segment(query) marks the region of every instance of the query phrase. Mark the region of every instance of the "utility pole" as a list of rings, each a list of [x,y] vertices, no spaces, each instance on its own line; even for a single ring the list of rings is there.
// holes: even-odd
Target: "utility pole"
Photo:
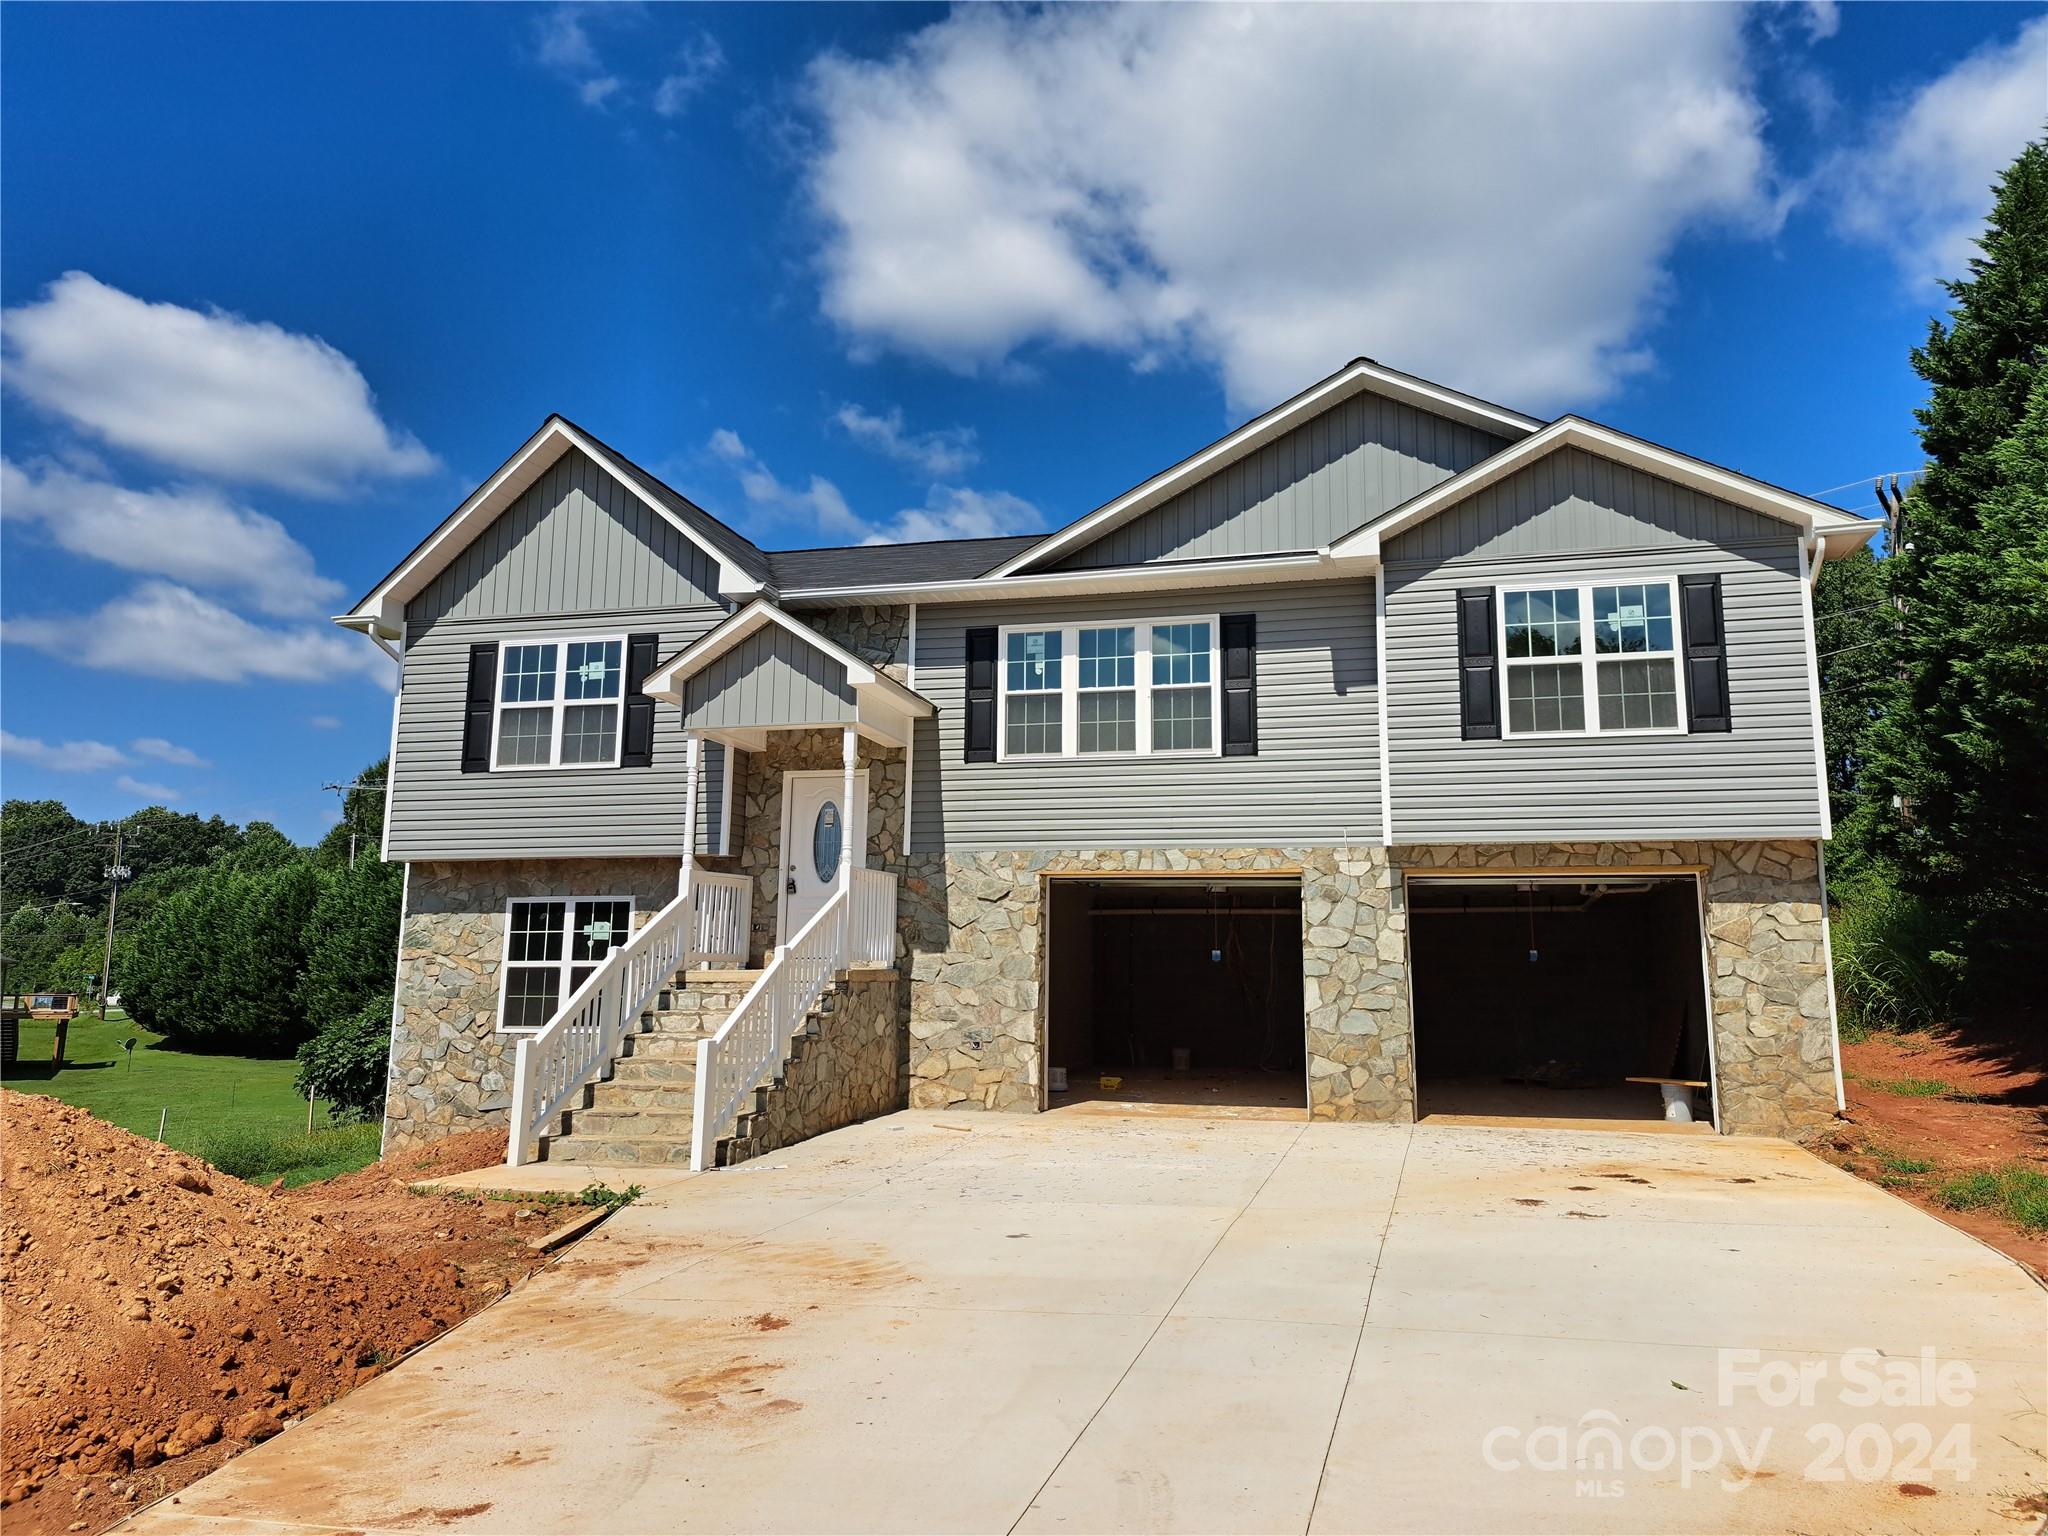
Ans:
[[[112,862],[107,866],[106,873],[110,886],[105,952],[101,981],[100,1012],[102,1021],[106,1020],[111,982],[111,967],[117,905],[120,882],[129,876],[131,870],[122,862],[123,840],[123,827],[118,821],[115,825]]]
[[[341,797],[342,814],[348,823],[350,840],[349,866],[352,870],[356,861],[358,831],[350,806],[349,797],[352,792],[372,787],[380,787],[371,782],[358,780],[351,783],[328,783],[321,786],[323,790],[337,792]]]

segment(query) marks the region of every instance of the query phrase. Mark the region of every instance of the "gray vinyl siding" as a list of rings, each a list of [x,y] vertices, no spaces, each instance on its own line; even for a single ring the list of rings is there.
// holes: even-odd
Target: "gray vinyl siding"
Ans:
[[[407,621],[416,627],[448,619],[719,606],[717,565],[703,549],[580,451],[571,448],[465,549],[407,607]]]
[[[1389,542],[1386,554],[1390,765],[1393,835],[1397,844],[1641,838],[1818,837],[1822,832],[1797,537],[1792,526],[1573,449],[1550,456]],[[1636,580],[1715,572],[1722,578],[1732,730],[1727,734],[1467,740],[1460,739],[1455,594],[1459,588],[1559,581]]]
[[[1317,549],[1506,446],[1506,440],[1426,411],[1365,392],[1347,399],[1065,558],[1058,568],[1074,569]]]
[[[918,612],[914,686],[937,706],[937,718],[917,722],[914,811],[916,851],[988,849],[1266,846],[1378,841],[1377,684],[1372,586],[1355,580],[1213,591],[1135,594],[1030,602],[921,606]],[[1046,624],[1240,612],[1256,613],[1259,754],[1254,757],[1100,757],[972,764],[963,762],[964,631],[981,625]]]
[[[691,728],[726,729],[771,726],[845,724],[856,719],[855,697],[844,665],[779,625],[770,622],[709,663],[685,682],[684,724]]]
[[[676,708],[656,703],[653,765],[648,768],[573,768],[463,774],[461,752],[469,650],[475,643],[656,632],[665,659],[725,618],[710,557],[581,453],[569,451],[463,551],[407,608],[405,657],[391,800],[391,848],[394,859],[474,859],[677,854],[686,805],[686,752]],[[708,798],[700,810],[699,828],[710,826]]]
[[[408,634],[391,805],[391,856],[399,860],[677,854],[686,805],[686,749],[676,708],[656,702],[653,765],[647,768],[572,768],[462,773],[461,748],[469,648],[474,643],[654,632],[660,635],[660,656],[673,655],[724,617],[717,609],[692,612],[635,612],[443,622]],[[700,848],[710,814],[707,794],[699,811]]]

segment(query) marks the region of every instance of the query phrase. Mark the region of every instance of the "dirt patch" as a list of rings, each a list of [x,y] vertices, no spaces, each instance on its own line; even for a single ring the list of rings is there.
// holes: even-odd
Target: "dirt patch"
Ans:
[[[336,1180],[289,1191],[256,1187],[43,1096],[0,1093],[6,1136],[0,1151],[0,1289],[6,1312],[0,1376],[7,1407],[0,1433],[0,1498],[10,1536],[105,1528],[140,1505],[189,1484],[232,1455],[369,1378],[498,1296],[542,1262],[522,1242],[537,1214],[504,1202],[465,1203],[408,1193],[409,1181],[491,1164],[503,1156],[502,1132],[465,1133]]]
[[[2048,1072],[2022,1051],[1972,1042],[1954,1034],[1879,1035],[1841,1047],[1848,1123],[1814,1147],[1830,1161],[1889,1189],[2028,1265],[2037,1275],[2048,1274],[2048,1235],[2023,1233],[1991,1211],[1952,1211],[1934,1197],[1942,1183],[1962,1173],[2019,1162],[2048,1171]],[[1945,1085],[1937,1094],[1901,1094],[1880,1085],[1910,1081]]]

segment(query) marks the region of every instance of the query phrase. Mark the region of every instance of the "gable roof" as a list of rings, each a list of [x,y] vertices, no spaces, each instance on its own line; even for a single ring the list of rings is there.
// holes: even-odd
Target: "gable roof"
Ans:
[[[558,414],[552,414],[518,450],[345,615],[337,616],[336,623],[389,636],[397,635],[407,601],[416,596],[565,452],[579,449],[660,516],[682,532],[719,566],[720,592],[744,596],[758,592],[768,584],[768,558],[757,547],[633,463]]]
[[[643,681],[642,692],[680,705],[683,684],[692,675],[766,625],[775,624],[846,669],[848,680],[856,690],[877,689],[897,711],[925,717],[937,712],[930,701],[864,661],[763,597],[758,597],[655,668]]]
[[[1023,573],[1080,547],[1149,510],[1191,484],[1221,470],[1313,416],[1360,392],[1372,391],[1508,438],[1524,437],[1544,426],[1538,419],[1384,366],[1360,357],[1314,385],[1100,507],[1039,540],[1035,545],[991,567],[985,574],[996,579]]]
[[[1386,541],[1537,460],[1566,447],[1576,447],[1792,524],[1804,534],[1825,534],[1830,555],[1844,554],[1863,543],[1880,526],[1827,504],[1577,416],[1567,415],[1335,540],[1321,552],[1330,559],[1379,558]]]

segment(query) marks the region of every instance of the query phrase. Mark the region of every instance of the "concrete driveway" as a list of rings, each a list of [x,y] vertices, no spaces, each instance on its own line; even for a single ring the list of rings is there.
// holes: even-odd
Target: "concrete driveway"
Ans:
[[[2048,1473],[2048,1306],[2023,1270],[1968,1238],[1782,1142],[1569,1131],[1373,1127],[1064,1112],[1035,1118],[904,1113],[822,1138],[735,1171],[667,1182],[521,1290],[362,1389],[130,1523],[138,1533],[416,1529],[505,1532],[802,1531],[2020,1531],[2038,1528]]]

